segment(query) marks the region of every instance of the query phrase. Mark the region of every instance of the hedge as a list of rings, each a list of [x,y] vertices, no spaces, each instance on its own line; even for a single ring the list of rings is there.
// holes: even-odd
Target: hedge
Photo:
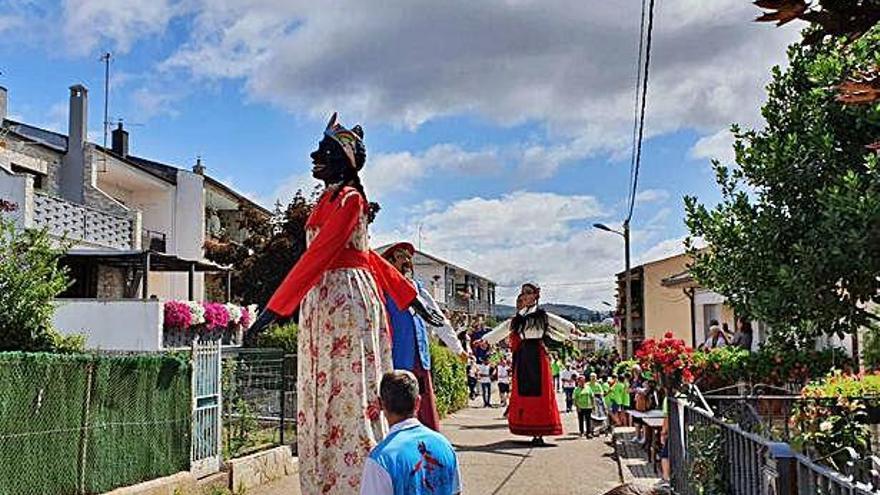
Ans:
[[[432,341],[430,345],[432,379],[436,398],[437,408],[441,418],[463,408],[467,405],[468,397],[466,366],[456,354],[436,342]]]
[[[63,495],[85,493],[102,493],[118,487],[172,474],[189,468],[191,418],[190,371],[185,361],[165,355],[129,356],[69,355],[12,352],[0,354],[0,486],[11,493]]]

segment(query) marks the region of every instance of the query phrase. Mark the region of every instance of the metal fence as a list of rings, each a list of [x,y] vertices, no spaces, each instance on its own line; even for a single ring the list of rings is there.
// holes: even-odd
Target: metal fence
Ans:
[[[822,466],[802,455],[795,453],[788,443],[772,441],[760,435],[746,431],[736,424],[720,419],[711,412],[693,407],[675,399],[670,399],[669,413],[669,449],[673,489],[679,495],[695,495],[702,493],[699,485],[705,481],[706,472],[698,472],[698,459],[707,453],[693,444],[694,439],[708,428],[716,432],[718,453],[712,461],[719,471],[718,478],[719,492],[740,495],[820,495],[831,494],[876,495],[870,484],[857,482],[856,472],[861,468],[856,462],[848,473],[839,473]]]
[[[280,445],[288,445],[295,449],[296,441],[296,356],[277,349],[223,348],[223,446],[225,459],[233,458]]]

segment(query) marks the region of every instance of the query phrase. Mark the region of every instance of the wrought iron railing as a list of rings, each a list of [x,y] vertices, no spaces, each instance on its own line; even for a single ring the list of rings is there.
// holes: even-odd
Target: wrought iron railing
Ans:
[[[167,237],[165,233],[161,232],[144,229],[143,232],[142,243],[142,247],[151,251],[159,253],[167,253]]]
[[[711,427],[720,433],[720,454],[715,461],[721,472],[721,482],[726,493],[742,495],[806,495],[829,494],[880,495],[864,480],[877,477],[876,459],[853,459],[843,473],[828,468],[794,451],[788,443],[773,441],[759,434],[746,430],[761,425],[745,420],[743,425],[716,417],[713,411],[694,407],[676,399],[669,399],[669,448],[672,483],[675,493],[682,495],[696,495],[700,492],[699,481],[691,470],[692,463],[702,454],[689,448],[690,437],[697,428]]]

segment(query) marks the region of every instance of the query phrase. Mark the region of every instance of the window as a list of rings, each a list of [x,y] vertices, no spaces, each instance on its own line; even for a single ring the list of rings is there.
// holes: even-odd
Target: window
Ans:
[[[11,164],[12,173],[27,175],[31,176],[33,179],[33,183],[34,189],[38,190],[42,190],[44,182],[45,175],[23,167],[19,166],[15,164]]]

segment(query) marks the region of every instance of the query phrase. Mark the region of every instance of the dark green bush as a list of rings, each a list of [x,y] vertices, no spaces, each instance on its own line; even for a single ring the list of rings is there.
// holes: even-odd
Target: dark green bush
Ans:
[[[274,326],[270,328],[264,333],[257,338],[257,343],[256,347],[265,348],[275,348],[282,349],[287,353],[297,353],[298,326],[292,322],[287,324],[278,326]]]

